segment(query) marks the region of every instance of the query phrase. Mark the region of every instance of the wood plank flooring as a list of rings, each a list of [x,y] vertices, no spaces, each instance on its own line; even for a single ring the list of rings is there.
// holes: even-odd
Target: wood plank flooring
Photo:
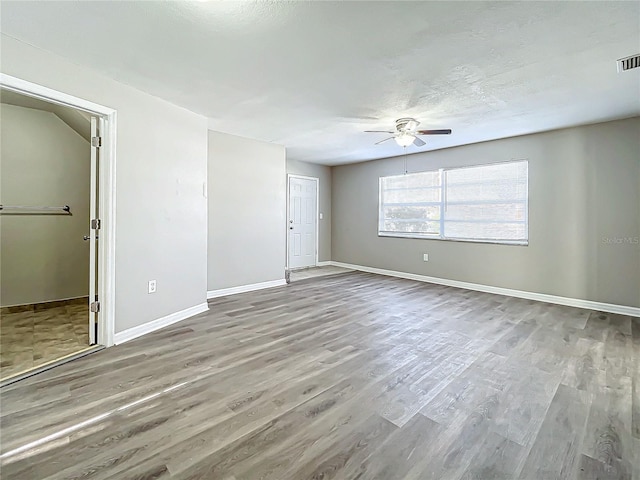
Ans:
[[[282,287],[215,299],[206,313],[128,343],[89,356],[0,389],[0,473],[3,479],[275,479],[279,480],[330,479],[640,479],[640,319],[542,303],[357,272],[301,280]]]

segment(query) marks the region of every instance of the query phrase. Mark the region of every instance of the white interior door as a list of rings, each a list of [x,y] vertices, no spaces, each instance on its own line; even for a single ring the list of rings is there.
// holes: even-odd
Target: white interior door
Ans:
[[[298,268],[316,265],[317,237],[317,197],[318,179],[304,178],[290,176],[289,181],[289,200],[288,231],[289,235],[288,250],[288,262],[289,268]]]
[[[94,140],[100,138],[100,127],[102,120],[95,117],[91,117],[91,137],[90,196],[90,206],[89,233],[88,237],[89,245],[89,312],[88,310],[89,320],[88,324],[89,332],[89,344],[92,345],[96,343],[96,336],[99,306],[97,295],[97,267],[98,263],[97,248],[99,226],[98,207],[98,174],[99,152],[99,140]]]

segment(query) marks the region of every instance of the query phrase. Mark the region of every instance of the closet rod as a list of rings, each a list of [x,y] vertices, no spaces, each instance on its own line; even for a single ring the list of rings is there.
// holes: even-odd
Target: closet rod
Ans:
[[[37,211],[46,212],[46,213],[53,212],[63,212],[69,214],[71,214],[69,205],[59,206],[18,206],[0,205],[0,211],[4,212],[5,211],[22,211],[32,213],[37,213]]]

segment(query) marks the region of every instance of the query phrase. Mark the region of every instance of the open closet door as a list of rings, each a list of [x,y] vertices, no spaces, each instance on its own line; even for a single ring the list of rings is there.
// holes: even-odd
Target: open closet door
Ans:
[[[103,120],[92,116],[91,121],[91,133],[90,202],[90,206],[89,261],[89,344],[93,345],[97,343],[97,329],[98,315],[100,308],[100,304],[97,293],[98,257],[98,247],[100,222],[98,212],[98,179],[99,157],[99,149],[101,145],[101,138],[100,133]]]

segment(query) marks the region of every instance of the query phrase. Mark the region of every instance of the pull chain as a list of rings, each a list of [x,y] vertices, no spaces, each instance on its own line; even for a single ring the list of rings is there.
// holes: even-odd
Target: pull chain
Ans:
[[[407,159],[406,146],[403,147],[404,151],[404,172],[405,176],[408,172],[407,165]]]

